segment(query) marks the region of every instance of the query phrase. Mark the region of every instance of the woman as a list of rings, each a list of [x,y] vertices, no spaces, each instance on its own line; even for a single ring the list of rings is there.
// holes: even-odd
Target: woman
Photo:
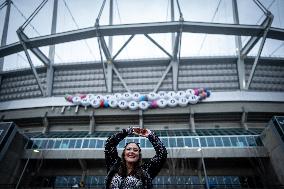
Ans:
[[[167,151],[165,147],[158,137],[151,131],[147,129],[133,128],[127,128],[129,129],[124,129],[120,132],[110,136],[106,142],[105,149],[105,154],[107,170],[106,183],[106,189],[148,189],[152,188],[152,181],[160,171],[167,157]],[[139,144],[133,142],[126,144],[126,145],[122,153],[121,158],[118,155],[117,146],[126,136],[132,134],[147,137],[152,144],[157,154],[147,163],[142,164],[142,157],[141,150]]]

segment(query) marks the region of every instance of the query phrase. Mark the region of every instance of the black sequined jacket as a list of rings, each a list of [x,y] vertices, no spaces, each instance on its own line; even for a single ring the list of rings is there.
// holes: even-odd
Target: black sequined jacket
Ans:
[[[167,151],[165,147],[158,137],[152,132],[150,133],[148,137],[149,140],[152,144],[155,150],[156,154],[149,162],[143,164],[142,166],[142,170],[146,173],[146,177],[144,181],[142,182],[145,183],[144,189],[148,189],[152,188],[152,181],[157,175],[158,174],[167,158]],[[117,149],[117,145],[129,134],[127,129],[123,129],[122,131],[115,134],[109,137],[106,142],[105,147],[105,156],[107,171],[107,175],[105,181],[105,183],[106,189],[109,189],[113,177],[118,171],[120,165],[121,159],[118,155]]]

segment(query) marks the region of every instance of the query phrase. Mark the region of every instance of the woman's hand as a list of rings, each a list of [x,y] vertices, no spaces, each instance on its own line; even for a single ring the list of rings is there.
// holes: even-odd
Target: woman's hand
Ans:
[[[136,127],[131,128],[133,129],[133,133],[140,136],[147,137],[148,137],[151,132],[149,129],[147,129]]]

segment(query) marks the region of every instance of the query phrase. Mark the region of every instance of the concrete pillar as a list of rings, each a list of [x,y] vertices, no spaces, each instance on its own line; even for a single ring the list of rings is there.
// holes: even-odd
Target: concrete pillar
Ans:
[[[242,113],[241,122],[241,126],[246,130],[248,130],[248,127],[246,121],[247,123],[247,113],[244,107],[242,107]]]
[[[144,128],[143,117],[143,110],[139,109],[139,126],[140,128]]]
[[[49,124],[47,116],[48,112],[46,112],[43,118],[43,131],[42,132],[43,134],[47,134],[49,131]]]
[[[89,130],[89,134],[93,134],[95,130],[95,117],[94,113],[96,112],[93,111],[90,116],[90,121]]]

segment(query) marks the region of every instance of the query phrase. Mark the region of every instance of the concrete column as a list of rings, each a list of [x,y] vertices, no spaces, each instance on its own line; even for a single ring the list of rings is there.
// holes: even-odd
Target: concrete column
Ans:
[[[139,126],[140,128],[144,128],[143,115],[143,110],[139,109]]]
[[[95,113],[94,110],[90,116],[90,121],[89,130],[89,134],[93,134],[95,130],[95,117],[94,113]]]
[[[241,122],[241,126],[246,130],[248,130],[248,127],[246,121],[247,123],[247,113],[244,107],[242,107],[242,111],[243,109],[242,113]]]
[[[46,76],[47,86],[47,91],[46,95],[48,96],[52,96],[53,84],[54,72],[53,63],[54,65],[55,49],[55,45],[51,45],[49,48],[49,57],[50,63],[48,67],[47,65],[47,72]],[[58,6],[58,0],[54,0],[53,15],[52,19],[51,34],[57,33],[56,32],[57,14]]]
[[[195,123],[194,118],[194,112],[191,108],[190,110],[190,128],[193,133],[196,133]]]
[[[45,134],[47,134],[49,131],[49,124],[47,116],[48,113],[46,112],[43,118],[43,129],[42,133]]]
[[[7,1],[7,5],[4,23],[2,34],[1,41],[1,47],[6,45],[8,32],[9,20],[10,16],[11,4],[11,0],[5,0]],[[4,57],[1,57],[0,60],[0,73],[1,73],[2,73],[4,64]],[[0,86],[2,82],[2,78],[1,74],[0,75]]]

